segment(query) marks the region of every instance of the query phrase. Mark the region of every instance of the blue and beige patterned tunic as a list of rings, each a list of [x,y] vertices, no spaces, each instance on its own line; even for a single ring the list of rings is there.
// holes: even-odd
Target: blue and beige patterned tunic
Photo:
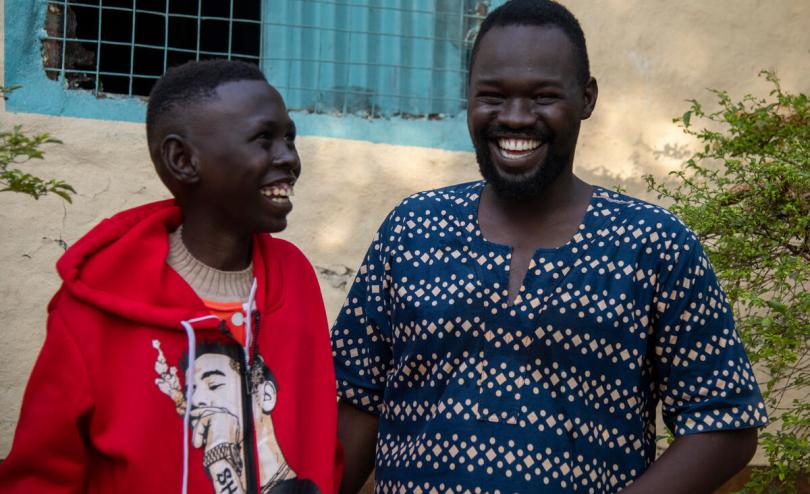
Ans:
[[[706,431],[762,426],[768,421],[755,378],[735,330],[730,309],[696,237],[676,217],[659,207],[597,187],[577,233],[567,244],[555,249],[537,249],[514,305],[508,303],[508,282],[511,248],[485,240],[478,224],[477,211],[483,181],[419,193],[403,201],[385,220],[371,245],[333,329],[333,345],[340,398],[380,417],[376,464],[376,493],[613,493],[641,474],[655,458],[655,405],[661,401],[665,422],[677,436]]]

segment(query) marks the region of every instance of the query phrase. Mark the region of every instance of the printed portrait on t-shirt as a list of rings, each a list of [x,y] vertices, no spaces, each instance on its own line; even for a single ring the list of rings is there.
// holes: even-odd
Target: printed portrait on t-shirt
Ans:
[[[319,490],[313,482],[299,479],[287,463],[276,439],[271,415],[276,403],[278,387],[277,381],[260,355],[255,357],[248,372],[243,372],[243,349],[237,345],[220,342],[197,343],[193,369],[189,424],[192,446],[203,450],[203,467],[211,480],[214,491],[218,494],[237,494],[247,492],[247,479],[245,437],[245,420],[248,405],[255,433],[255,451],[262,494],[318,494]],[[170,397],[179,416],[184,417],[186,406],[186,390],[180,383],[178,368],[167,363],[158,340],[153,340],[153,346],[157,352],[155,370],[158,376],[155,382],[160,391]],[[188,370],[188,356],[184,356],[179,366],[185,375]],[[245,404],[245,397],[251,402]]]

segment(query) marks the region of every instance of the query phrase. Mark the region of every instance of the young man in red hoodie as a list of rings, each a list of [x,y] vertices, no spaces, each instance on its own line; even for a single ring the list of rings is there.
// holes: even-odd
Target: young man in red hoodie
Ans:
[[[283,231],[291,207],[290,196],[301,169],[295,146],[295,127],[280,96],[256,66],[238,62],[212,61],[182,65],[166,73],[151,92],[147,113],[147,135],[150,153],[159,175],[176,199],[139,206],[103,221],[69,249],[56,265],[64,284],[50,303],[47,337],[28,384],[11,454],[0,466],[0,490],[7,494],[68,493],[333,493],[341,474],[336,429],[335,383],[323,304],[314,271],[299,249],[266,233]]]

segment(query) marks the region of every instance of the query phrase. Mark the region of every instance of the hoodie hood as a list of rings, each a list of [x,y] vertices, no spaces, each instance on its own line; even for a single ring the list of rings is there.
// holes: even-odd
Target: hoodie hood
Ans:
[[[76,298],[99,309],[137,323],[182,330],[181,321],[201,318],[209,314],[203,302],[192,289],[166,262],[169,247],[168,234],[178,228],[182,221],[182,212],[174,200],[165,200],[136,207],[104,220],[68,249],[57,263],[57,270],[63,281],[63,288]],[[264,307],[258,307],[262,311],[272,311],[281,301],[281,283],[273,283],[272,293],[265,294],[268,276],[281,277],[282,273],[278,262],[271,262],[275,256],[269,255],[273,239],[268,235],[255,235],[253,242],[253,260],[257,286],[257,300],[264,300]],[[194,325],[197,329],[214,328],[217,321],[206,319]],[[121,263],[121,259],[128,259],[127,263]]]

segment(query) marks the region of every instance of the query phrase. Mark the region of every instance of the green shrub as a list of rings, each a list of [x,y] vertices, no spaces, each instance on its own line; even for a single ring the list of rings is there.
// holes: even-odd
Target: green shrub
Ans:
[[[56,143],[62,143],[46,133],[28,135],[23,131],[21,126],[17,125],[10,131],[0,129],[0,192],[12,191],[27,194],[37,199],[49,193],[55,194],[63,198],[66,202],[71,202],[71,193],[75,193],[73,187],[61,180],[44,180],[30,173],[23,171],[15,167],[26,163],[33,159],[42,159],[44,154],[40,147],[45,144]],[[0,86],[0,94],[3,98],[19,87],[13,86],[8,88]]]
[[[732,304],[741,336],[751,360],[756,366],[771,419],[776,431],[761,434],[760,443],[770,463],[769,468],[757,470],[743,492],[760,494],[770,492],[795,493],[797,477],[810,471],[810,406],[807,399],[810,388],[810,294],[810,103],[806,95],[785,93],[774,73],[763,71],[762,75],[774,86],[768,98],[756,98],[749,95],[736,102],[727,92],[714,90],[719,109],[709,113],[697,100],[691,100],[691,108],[675,120],[686,133],[698,139],[703,146],[670,179],[661,183],[650,176],[646,177],[648,188],[672,203],[670,209],[684,220],[701,239]],[[798,398],[789,403],[785,397],[787,392],[798,393]],[[699,130],[695,126],[698,120],[707,125]]]

